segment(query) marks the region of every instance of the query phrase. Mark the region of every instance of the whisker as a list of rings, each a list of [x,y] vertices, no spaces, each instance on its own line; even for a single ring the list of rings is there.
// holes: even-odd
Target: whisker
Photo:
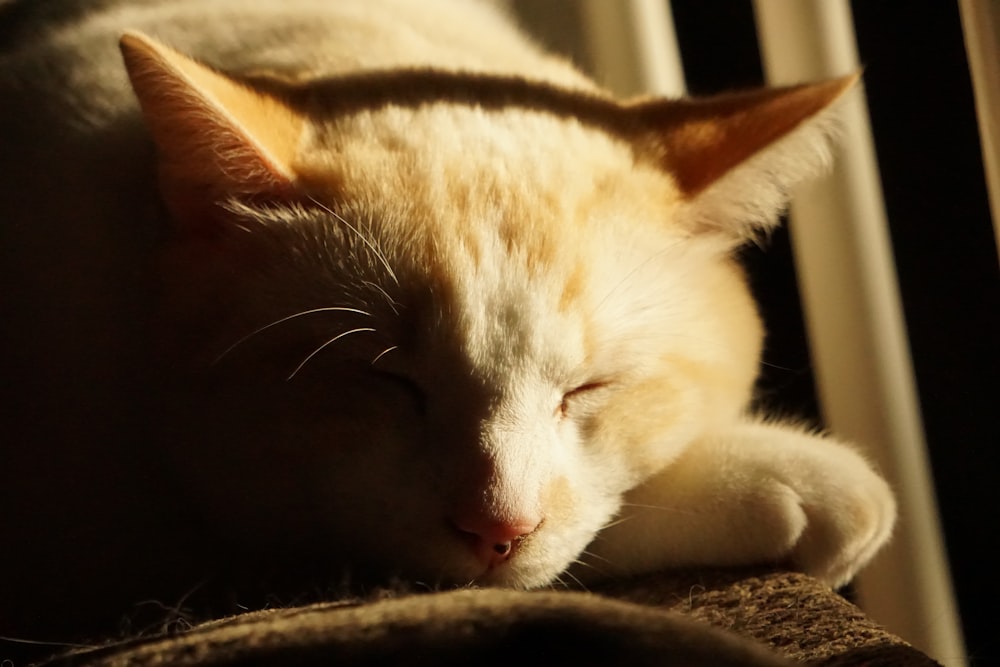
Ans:
[[[16,637],[4,635],[0,635],[0,641],[26,645],[55,647],[57,648],[78,649],[99,648],[98,644],[89,644],[65,642],[37,640]],[[6,665],[8,661],[2,661],[0,664]]]
[[[382,296],[389,307],[395,315],[399,315],[398,304],[379,284],[365,280],[361,283],[377,291]]]
[[[602,526],[601,531],[611,528],[626,522],[633,518],[631,515],[618,518],[617,520],[611,521]],[[599,530],[597,537],[600,538],[600,532]]]
[[[328,340],[321,345],[308,355],[292,372],[285,380],[292,380],[298,372],[313,358],[323,350],[337,341],[349,335],[364,332],[375,332],[376,330],[370,327],[362,327],[349,330],[339,334]]]
[[[580,558],[573,560],[573,565],[584,568],[586,568],[591,571],[598,574],[601,578],[605,578],[609,576],[607,570],[594,564]],[[611,562],[601,557],[600,560],[605,561],[607,565],[611,565]],[[592,554],[585,552],[586,555],[593,558],[598,558]],[[590,590],[583,584],[581,584],[585,590]]]
[[[581,556],[586,556],[590,558],[599,560],[609,564],[612,562],[607,558],[586,550],[581,552]],[[581,560],[575,561],[580,564],[590,568],[597,569],[595,565]]]
[[[580,589],[587,590],[587,588],[580,579],[567,570],[562,572],[558,578],[560,582],[566,585],[562,580],[562,576],[569,577]]]
[[[314,198],[310,197],[310,200],[321,209],[335,218],[353,232],[368,247],[383,266],[398,287],[400,283],[383,252],[372,240],[344,218],[328,207]]]
[[[234,349],[251,338],[271,328],[302,316],[323,312],[349,312],[372,317],[371,313],[360,309],[348,307],[323,307],[302,311],[279,319],[257,329],[239,339],[216,357],[212,364],[217,364]]]
[[[799,373],[805,373],[808,371],[808,367],[801,366],[797,368],[793,368],[779,365],[768,362],[762,360],[760,364],[766,367],[784,371]]]
[[[376,362],[388,353],[397,349],[398,349],[398,346],[394,345],[384,350],[375,357],[370,363],[370,365],[374,366]]]

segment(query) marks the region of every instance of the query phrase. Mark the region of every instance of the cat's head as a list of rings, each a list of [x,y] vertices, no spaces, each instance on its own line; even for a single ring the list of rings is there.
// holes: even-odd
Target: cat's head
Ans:
[[[693,439],[744,411],[756,372],[763,331],[742,275],[730,256],[733,247],[774,223],[788,186],[823,163],[827,125],[823,111],[851,85],[851,79],[693,101],[646,100],[626,104],[523,79],[431,71],[386,71],[290,85],[232,79],[135,33],[122,39],[129,73],[160,156],[161,191],[176,230],[164,258],[163,348],[180,386],[168,449],[184,466],[193,495],[227,538],[260,549],[309,549],[332,561],[436,583],[538,586],[555,579],[618,512],[623,493],[674,459]]]

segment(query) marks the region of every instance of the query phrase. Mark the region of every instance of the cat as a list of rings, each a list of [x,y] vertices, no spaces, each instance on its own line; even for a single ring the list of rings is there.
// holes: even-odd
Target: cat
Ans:
[[[733,251],[776,225],[790,185],[822,170],[837,109],[857,77],[698,99],[617,101],[567,62],[540,50],[493,5],[469,0],[212,0],[93,1],[74,5],[17,2],[0,7],[5,36],[0,57],[4,363],[8,377],[0,491],[4,565],[0,574],[0,635],[66,634],[116,618],[153,596],[169,605],[214,580],[305,588],[308,577],[398,578],[430,587],[469,585],[536,588],[692,565],[726,566],[786,562],[835,586],[848,582],[890,536],[896,509],[887,485],[855,449],[807,428],[749,412],[764,330]]]

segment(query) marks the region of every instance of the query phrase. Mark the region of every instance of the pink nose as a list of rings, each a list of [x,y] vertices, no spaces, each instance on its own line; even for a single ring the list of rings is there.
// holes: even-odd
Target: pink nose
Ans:
[[[536,530],[540,522],[539,520],[521,519],[510,521],[493,519],[481,516],[452,520],[453,525],[469,545],[476,557],[488,568],[493,568],[508,560],[514,553],[522,540]]]

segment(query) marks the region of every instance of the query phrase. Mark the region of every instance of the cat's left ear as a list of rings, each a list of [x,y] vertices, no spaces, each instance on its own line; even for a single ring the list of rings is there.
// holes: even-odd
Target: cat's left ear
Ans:
[[[174,220],[186,232],[198,235],[210,234],[225,215],[219,204],[235,197],[262,199],[284,199],[295,194],[295,179],[292,164],[303,125],[302,118],[276,97],[257,91],[172,49],[141,33],[130,32],[121,37],[120,45],[131,82],[158,152],[161,192]]]
[[[633,139],[638,152],[661,165],[674,179],[687,206],[688,222],[694,229],[719,231],[744,239],[775,224],[787,201],[787,189],[799,181],[817,174],[829,162],[830,140],[838,120],[830,107],[859,80],[858,74],[818,83],[685,100],[657,100],[637,102],[628,108],[640,129]]]

